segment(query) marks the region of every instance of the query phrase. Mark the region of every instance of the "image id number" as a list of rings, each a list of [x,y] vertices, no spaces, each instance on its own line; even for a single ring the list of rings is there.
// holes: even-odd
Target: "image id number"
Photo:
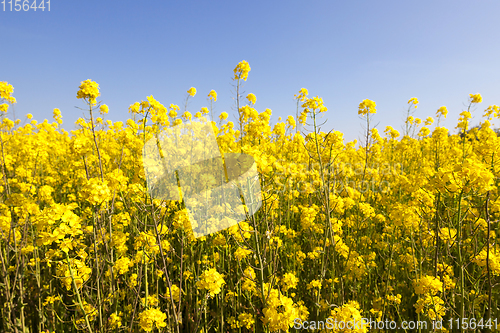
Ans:
[[[50,0],[10,0],[8,1],[4,0],[0,3],[2,4],[3,11],[45,11],[45,9],[50,12]]]

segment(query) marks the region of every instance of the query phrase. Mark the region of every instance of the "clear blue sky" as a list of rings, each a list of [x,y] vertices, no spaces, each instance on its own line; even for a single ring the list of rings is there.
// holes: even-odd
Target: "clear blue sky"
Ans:
[[[375,100],[378,111],[374,118],[381,133],[387,124],[400,131],[409,98],[417,97],[420,103],[415,115],[425,119],[443,105],[448,107],[449,115],[444,125],[453,130],[460,112],[464,110],[470,93],[482,93],[483,101],[474,113],[474,123],[478,123],[484,109],[493,104],[500,104],[500,2],[496,0],[370,1],[132,1],[84,1],[52,0],[50,12],[28,12],[0,11],[1,50],[0,55],[0,81],[7,81],[14,86],[14,95],[18,101],[14,108],[16,117],[24,120],[27,113],[32,113],[37,121],[52,120],[52,109],[61,108],[65,130],[74,130],[74,121],[84,114],[74,106],[84,107],[83,101],[75,99],[80,81],[91,79],[100,84],[101,100],[111,108],[106,118],[115,121],[128,119],[128,105],[152,95],[165,106],[173,103],[182,106],[189,88],[193,85],[199,91],[187,108],[194,113],[208,104],[206,96],[211,89],[217,90],[216,114],[225,111],[234,116],[232,93],[232,71],[240,60],[247,60],[252,68],[243,91],[257,95],[256,109],[260,112],[269,107],[273,112],[273,122],[279,116],[296,115],[294,96],[302,86],[309,90],[310,96],[322,96],[328,109],[325,128],[343,131],[347,140],[357,139],[363,129],[356,110],[363,99]]]

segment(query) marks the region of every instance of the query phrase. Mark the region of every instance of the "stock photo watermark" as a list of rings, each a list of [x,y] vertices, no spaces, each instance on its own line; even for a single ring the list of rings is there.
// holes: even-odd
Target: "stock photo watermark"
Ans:
[[[183,200],[188,212],[191,227],[195,237],[201,237],[230,227],[252,216],[262,205],[262,197],[256,163],[253,157],[242,153],[227,153],[222,157],[211,124],[199,121],[192,121],[168,128],[159,132],[145,144],[143,151],[144,168],[149,192],[153,198],[168,200]]]
[[[453,318],[447,320],[421,321],[405,321],[397,322],[393,320],[374,320],[371,318],[363,318],[344,321],[332,318],[328,318],[324,321],[303,321],[299,318],[295,318],[293,328],[297,330],[316,330],[320,329],[325,330],[355,330],[369,328],[367,329],[390,330],[441,330],[446,329],[451,330],[456,329],[473,330],[486,328],[496,330],[498,327],[497,319],[491,319],[485,320],[482,318],[478,320],[474,318],[462,318],[462,320]]]

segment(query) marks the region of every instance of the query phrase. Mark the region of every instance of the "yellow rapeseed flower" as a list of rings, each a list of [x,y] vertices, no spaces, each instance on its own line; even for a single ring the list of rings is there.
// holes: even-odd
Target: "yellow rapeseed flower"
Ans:
[[[376,104],[375,102],[371,100],[365,99],[359,104],[358,113],[358,114],[363,115],[363,116],[369,114],[367,113],[375,114],[376,112]]]
[[[87,100],[91,105],[96,104],[96,98],[100,96],[99,89],[99,85],[95,82],[89,79],[88,80],[82,81],[78,91],[77,94],[77,98],[79,99],[83,99]]]
[[[253,94],[251,93],[246,96],[248,97],[246,97],[251,104],[255,104],[256,102],[256,96]]]
[[[193,97],[194,97],[197,91],[196,88],[192,87],[187,91],[190,96]]]
[[[217,94],[215,90],[211,90],[208,95],[209,99],[214,101],[215,103],[217,100]]]
[[[235,67],[234,72],[234,78],[235,80],[239,79],[243,79],[245,81],[247,80],[248,74],[251,69],[248,62],[244,60],[243,60]]]
[[[481,103],[482,101],[482,97],[479,93],[477,94],[470,94],[471,102],[472,103]]]

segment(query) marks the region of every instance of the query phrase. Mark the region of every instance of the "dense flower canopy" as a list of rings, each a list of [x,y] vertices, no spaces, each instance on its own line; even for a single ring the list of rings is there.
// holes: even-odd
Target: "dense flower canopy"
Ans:
[[[333,113],[319,96],[311,98],[304,87],[296,94],[297,114],[271,125],[271,109],[255,109],[256,97],[237,95],[239,123],[230,122],[226,111],[212,118],[212,104],[218,100],[214,89],[206,95],[208,106],[192,113],[174,104],[162,104],[152,96],[132,104],[128,110],[134,118],[123,123],[104,119],[109,107],[96,101],[100,94],[97,82],[82,81],[76,96],[88,105],[89,118],[77,120],[77,129],[69,133],[61,128],[63,111],[54,109],[54,122],[37,122],[29,113],[23,123],[9,119],[8,105],[16,102],[11,84],[0,82],[1,169],[0,186],[0,300],[1,304],[0,331],[114,332],[121,329],[134,332],[207,332],[212,331],[287,332],[300,323],[326,321],[357,321],[367,317],[377,320],[436,320],[440,319],[498,317],[500,286],[500,248],[498,240],[500,209],[500,139],[490,125],[500,112],[496,104],[488,107],[479,126],[471,127],[472,105],[482,102],[481,94],[471,94],[468,107],[459,115],[456,135],[438,124],[448,113],[447,107],[438,108],[435,119],[414,114],[419,99],[411,97],[403,133],[391,127],[366,128],[366,142],[345,142],[341,131],[323,132],[317,128],[316,115]],[[256,162],[262,205],[255,213],[249,214],[250,201],[231,206],[222,201],[215,210],[227,218],[196,220],[190,206],[209,214],[202,202],[227,180],[215,179],[202,160],[182,187],[151,188],[145,169],[145,143],[152,139],[159,161],[155,175],[166,177],[171,147],[162,145],[161,134],[195,122],[209,122],[222,157],[218,166],[227,164],[230,154],[247,154]],[[362,116],[369,126],[377,111],[376,102],[366,99],[351,111]],[[247,80],[251,66],[244,60],[234,68],[235,80]],[[192,231],[200,221],[214,227],[214,231],[200,237]],[[191,196],[192,190],[201,184],[212,186],[200,197]],[[243,221],[232,220],[226,212],[234,208],[245,216]],[[188,89],[188,98],[195,98],[196,88]],[[165,193],[178,200],[163,198],[157,193]],[[252,189],[241,184],[231,190]],[[367,326],[350,331],[369,332]],[[178,184],[179,174],[174,174],[173,183]]]

